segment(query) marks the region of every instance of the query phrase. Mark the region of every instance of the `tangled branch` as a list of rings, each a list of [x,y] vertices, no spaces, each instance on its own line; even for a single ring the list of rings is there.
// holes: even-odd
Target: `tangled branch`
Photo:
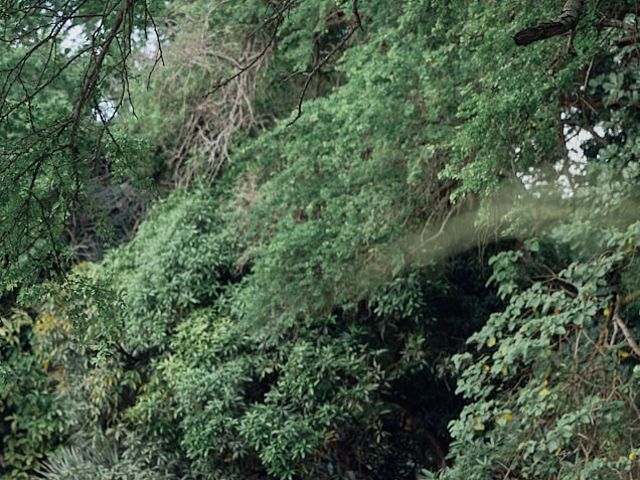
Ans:
[[[175,116],[176,111],[182,111],[177,117],[176,129],[164,141],[169,153],[169,166],[172,171],[175,184],[185,186],[197,178],[205,178],[209,183],[215,179],[228,159],[236,134],[255,125],[258,121],[252,105],[258,81],[269,57],[265,54],[273,43],[273,35],[266,38],[253,35],[247,38],[233,37],[221,32],[211,31],[207,24],[208,16],[184,19],[190,27],[174,35],[173,41],[166,50],[166,60],[173,68],[164,75],[156,78],[153,91],[165,98],[162,108],[172,111],[166,113]],[[229,70],[237,72],[221,81],[216,80],[226,75]]]

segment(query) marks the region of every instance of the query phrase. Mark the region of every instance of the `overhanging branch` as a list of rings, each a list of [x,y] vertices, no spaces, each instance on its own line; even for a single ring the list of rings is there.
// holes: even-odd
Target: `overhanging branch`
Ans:
[[[584,0],[567,0],[564,5],[560,16],[550,21],[541,23],[533,27],[530,27],[517,32],[514,38],[515,43],[520,46],[526,46],[535,42],[563,34],[575,29],[584,8]]]

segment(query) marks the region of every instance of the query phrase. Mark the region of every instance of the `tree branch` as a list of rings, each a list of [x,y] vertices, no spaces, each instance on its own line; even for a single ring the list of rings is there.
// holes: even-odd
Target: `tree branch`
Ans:
[[[640,347],[634,338],[631,332],[628,327],[623,321],[619,315],[619,309],[622,302],[622,297],[618,296],[614,310],[613,315],[613,319],[615,323],[619,328],[622,332],[629,346],[638,357],[640,357]]]
[[[560,16],[548,22],[543,22],[533,27],[526,28],[517,32],[514,38],[515,43],[520,46],[526,46],[535,42],[563,34],[575,29],[584,8],[584,0],[567,0],[564,5]]]

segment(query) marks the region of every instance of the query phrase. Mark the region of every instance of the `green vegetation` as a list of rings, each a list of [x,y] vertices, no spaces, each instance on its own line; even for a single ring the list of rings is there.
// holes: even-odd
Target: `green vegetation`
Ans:
[[[638,4],[632,0],[537,1],[239,0],[233,1],[53,0],[1,3],[0,98],[0,477],[9,479],[96,480],[184,479],[247,480],[347,479],[352,480],[640,479],[640,219],[640,56]]]

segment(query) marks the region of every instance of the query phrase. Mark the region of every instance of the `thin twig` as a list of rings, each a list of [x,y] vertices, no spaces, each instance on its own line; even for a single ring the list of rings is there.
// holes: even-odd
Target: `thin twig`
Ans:
[[[356,21],[354,26],[349,31],[333,49],[318,62],[308,74],[299,97],[296,115],[286,126],[291,126],[302,116],[302,107],[306,93],[313,78],[327,61],[331,59],[335,53],[342,49],[350,39],[358,30],[362,29],[361,17],[357,9],[357,0],[353,0],[352,7]]]

